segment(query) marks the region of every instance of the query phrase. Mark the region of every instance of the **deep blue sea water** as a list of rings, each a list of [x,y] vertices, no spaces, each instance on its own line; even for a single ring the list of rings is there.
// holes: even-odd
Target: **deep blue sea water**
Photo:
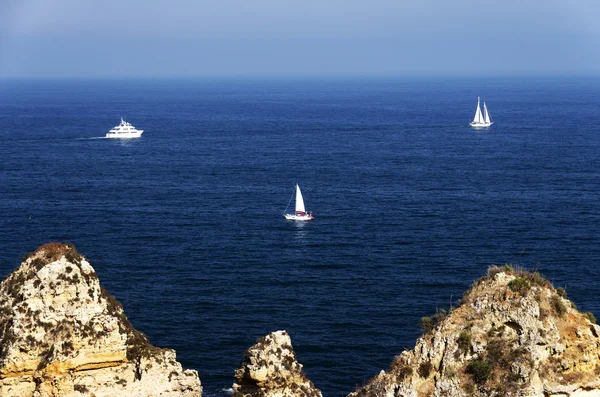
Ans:
[[[18,266],[21,256],[48,241],[72,242],[93,263],[103,285],[122,302],[130,319],[157,346],[174,348],[184,366],[197,369],[208,396],[230,386],[245,349],[266,333],[282,329],[289,331],[297,355],[309,377],[328,397],[345,395],[387,366],[404,347],[412,347],[419,334],[418,319],[454,302],[490,265],[507,263],[539,270],[558,286],[564,286],[580,309],[600,314],[597,267],[600,260],[600,78],[495,79],[166,80],[92,81],[0,81],[0,278]],[[309,223],[287,222],[281,215],[298,181],[308,208],[317,218]],[[141,139],[124,141],[101,139],[123,116],[145,132]],[[486,101],[496,123],[483,132],[469,128],[479,94]]]

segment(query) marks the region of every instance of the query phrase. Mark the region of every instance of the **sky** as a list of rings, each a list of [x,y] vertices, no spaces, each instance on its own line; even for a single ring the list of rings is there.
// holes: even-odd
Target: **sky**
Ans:
[[[91,0],[0,0],[0,77],[17,78],[72,77],[182,77],[205,76],[421,76],[599,75],[600,62],[600,25],[595,20],[600,14],[600,0],[362,0]]]

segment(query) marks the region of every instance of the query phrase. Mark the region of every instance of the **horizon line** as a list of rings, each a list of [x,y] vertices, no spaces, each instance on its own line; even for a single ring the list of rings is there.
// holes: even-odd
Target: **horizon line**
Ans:
[[[578,73],[553,73],[525,72],[523,73],[462,73],[449,74],[386,73],[294,73],[286,74],[282,73],[228,74],[174,75],[72,75],[21,76],[17,75],[0,75],[0,81],[51,80],[137,80],[204,80],[208,79],[225,80],[276,80],[337,79],[341,80],[348,79],[366,79],[370,80],[393,79],[481,79],[488,78],[495,79],[516,78],[539,79],[572,78],[600,78],[600,73],[596,72]]]

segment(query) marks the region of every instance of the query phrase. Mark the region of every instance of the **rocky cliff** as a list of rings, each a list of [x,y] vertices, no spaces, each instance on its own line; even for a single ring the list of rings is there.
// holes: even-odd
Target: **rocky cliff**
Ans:
[[[465,293],[459,305],[448,312],[441,310],[432,317],[424,317],[421,322],[424,333],[417,341],[414,349],[405,351],[396,357],[389,370],[383,371],[348,397],[469,397],[474,396],[569,397],[600,397],[600,328],[592,314],[579,312],[560,287],[556,289],[539,274],[513,270],[510,266],[490,268],[487,275],[474,283],[471,289]],[[264,338],[247,351],[245,360],[236,373],[235,396],[268,397],[321,395],[300,372],[295,360],[289,338],[284,332],[280,331]],[[297,386],[303,383],[307,389]]]
[[[383,371],[349,397],[495,396],[584,397],[600,396],[600,329],[591,313],[580,313],[567,298],[564,290],[555,288],[539,274],[513,270],[507,266],[490,268],[488,275],[478,280],[464,296],[459,306],[448,313],[441,311],[431,318],[425,317],[420,321],[425,333],[417,341],[415,348],[397,356],[388,371]]]
[[[423,334],[417,341],[414,349],[405,351],[396,357],[388,370],[381,373],[348,397],[456,397],[479,396],[600,397],[600,330],[592,313],[580,313],[561,288],[555,288],[539,274],[520,271],[506,266],[490,268],[487,275],[474,283],[457,307],[422,319]],[[22,264],[0,283],[0,397],[143,396],[185,397],[202,396],[202,390],[196,370],[183,370],[173,351],[152,346],[144,335],[132,327],[121,306],[100,284],[93,268],[71,245],[51,243],[26,256]],[[321,393],[305,375],[293,352],[290,338],[284,330],[263,337],[245,353],[244,361],[235,373],[234,397],[321,397]]]
[[[284,331],[277,331],[258,340],[256,344],[251,347],[246,351],[244,360],[235,373],[234,397],[322,397],[321,393],[307,378],[302,370],[302,365],[296,360],[289,335]]]
[[[176,360],[174,351],[151,346],[145,335],[135,329],[127,319],[119,302],[100,286],[96,273],[87,260],[71,245],[50,242],[26,257],[20,266],[0,283],[0,396],[37,397],[81,396],[135,396],[200,397],[202,390],[197,372],[193,370],[184,370]]]

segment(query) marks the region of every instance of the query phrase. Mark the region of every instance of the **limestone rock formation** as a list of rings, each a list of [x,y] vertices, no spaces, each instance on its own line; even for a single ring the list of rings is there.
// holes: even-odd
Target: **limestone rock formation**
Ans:
[[[417,341],[415,348],[397,356],[388,371],[382,371],[364,387],[348,397],[497,396],[584,397],[600,396],[600,329],[591,313],[580,313],[566,297],[564,290],[555,288],[539,274],[513,270],[507,266],[490,268],[488,275],[478,280],[464,296],[460,305],[448,314],[440,311],[433,319],[425,318],[421,321],[426,333]]]
[[[251,347],[246,351],[244,360],[235,373],[234,397],[322,397],[321,393],[307,378],[302,370],[302,365],[296,360],[289,335],[284,331],[276,331],[258,340],[256,344]]]
[[[132,327],[118,301],[100,286],[96,273],[87,260],[70,245],[50,242],[26,257],[20,266],[0,283],[0,396],[28,397],[91,396],[134,396],[201,397],[202,391],[197,372],[193,370],[183,370],[181,364],[175,360],[175,351],[152,346],[144,335]]]

